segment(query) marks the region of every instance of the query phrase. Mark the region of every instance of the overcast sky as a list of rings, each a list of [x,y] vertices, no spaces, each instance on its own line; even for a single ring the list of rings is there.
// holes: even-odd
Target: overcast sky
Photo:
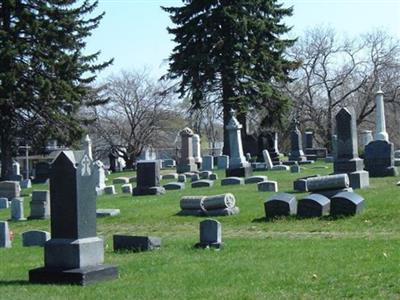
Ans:
[[[122,69],[126,70],[148,68],[155,77],[159,77],[167,71],[167,65],[166,61],[174,45],[171,41],[172,36],[167,33],[166,27],[172,25],[167,14],[159,6],[179,6],[183,2],[179,0],[99,0],[98,12],[106,11],[106,15],[91,37],[87,41],[87,51],[90,53],[98,50],[102,52],[100,59],[105,60],[114,57],[114,64],[99,75],[101,79]],[[294,6],[293,16],[285,19],[285,23],[293,27],[292,33],[296,36],[301,35],[308,28],[325,25],[334,28],[338,33],[352,37],[362,34],[377,28],[383,29],[400,39],[400,0],[283,0],[285,7]]]

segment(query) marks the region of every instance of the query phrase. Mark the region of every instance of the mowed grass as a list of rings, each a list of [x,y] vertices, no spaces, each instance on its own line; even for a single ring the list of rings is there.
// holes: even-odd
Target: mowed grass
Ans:
[[[119,194],[114,196],[102,196],[98,198],[98,208],[120,208],[120,216],[98,219],[97,233],[105,239],[105,263],[119,265],[119,279],[84,287],[61,285],[33,285],[28,283],[28,270],[43,266],[43,249],[38,247],[22,248],[20,233],[32,229],[49,230],[49,221],[41,220],[8,223],[14,234],[13,247],[9,249],[0,248],[0,299],[225,299],[400,299],[400,188],[396,186],[397,178],[370,178],[370,188],[356,191],[365,198],[366,204],[364,212],[357,216],[338,219],[325,218],[299,219],[292,217],[269,221],[265,221],[263,203],[272,193],[258,192],[255,184],[240,186],[221,186],[218,179],[213,188],[192,189],[189,181],[183,191],[167,191],[166,195],[133,197],[122,193],[119,184],[116,188]],[[222,222],[222,237],[225,247],[221,251],[193,249],[193,245],[199,240],[199,222],[205,218],[177,216],[181,195],[207,195],[233,192],[240,210],[240,215],[214,218]],[[112,234],[147,235],[162,237],[162,249],[153,252],[131,253],[112,253]],[[313,165],[306,165],[299,175],[286,172],[255,172],[256,175],[267,175],[269,179],[278,181],[280,191],[292,192],[293,180],[299,177],[314,174],[330,174],[333,166],[319,162]],[[30,190],[24,190],[26,215],[29,215]],[[8,209],[0,211],[0,217],[3,221],[9,218],[10,213]],[[133,172],[109,175],[109,184],[115,176],[132,176]],[[47,189],[46,185],[36,185],[32,189]],[[296,193],[297,200],[305,194]],[[219,177],[223,178],[223,172],[217,171]],[[163,169],[163,173],[174,172]]]

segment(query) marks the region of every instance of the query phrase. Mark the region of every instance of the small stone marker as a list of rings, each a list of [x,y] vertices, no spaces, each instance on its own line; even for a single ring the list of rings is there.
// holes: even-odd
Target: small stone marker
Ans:
[[[7,198],[0,198],[0,209],[4,209],[9,208],[9,202]]]
[[[0,221],[0,248],[10,248],[11,246],[11,242],[10,233],[8,225],[8,222],[4,221]]]
[[[222,169],[225,170],[229,168],[229,156],[225,155],[220,155],[222,156],[218,156],[217,161],[217,163],[218,169]]]
[[[257,187],[259,192],[278,192],[278,183],[275,181],[265,181],[257,183]]]
[[[124,184],[129,183],[129,178],[127,177],[118,177],[113,179],[113,184]]]
[[[262,151],[263,158],[266,165],[267,170],[268,169],[272,169],[273,168],[273,164],[268,150],[266,150],[266,149]]]
[[[214,173],[212,174],[210,174],[209,179],[212,180],[217,180],[218,179],[218,175]]]
[[[212,171],[203,171],[199,173],[199,177],[202,179],[209,179],[209,177],[212,173]]]
[[[220,222],[210,219],[208,219],[201,222],[200,223],[200,242],[195,245],[196,248],[210,248],[210,247],[218,249],[222,248],[221,227],[221,226]]]
[[[134,252],[147,251],[161,248],[161,238],[157,237],[147,236],[139,236],[117,235],[113,235],[113,247],[114,251],[132,251]]]
[[[171,182],[162,186],[165,188],[163,189],[168,190],[181,190],[185,188],[185,183],[179,182]]]
[[[332,216],[339,216],[343,215],[344,216],[355,215],[361,213],[364,207],[364,198],[357,194],[353,192],[342,192],[337,194],[331,198],[331,209],[330,211]]]
[[[121,187],[122,193],[132,194],[132,184],[128,183],[127,184],[123,184]]]
[[[114,185],[108,185],[110,186],[106,186],[104,189],[104,193],[108,195],[112,195],[116,194],[115,187]]]
[[[195,174],[191,175],[191,182],[195,182],[199,180],[200,180],[200,178],[199,174]]]
[[[297,211],[297,202],[295,196],[291,194],[285,193],[279,193],[274,195],[273,195],[267,199],[264,203],[265,214],[267,219],[270,219],[276,217],[284,216],[295,215]]]
[[[178,174],[176,173],[168,173],[170,174],[166,174],[162,175],[162,179],[164,180],[171,179],[176,179],[178,178]]]
[[[214,183],[214,181],[205,179],[202,179],[191,183],[192,188],[208,187],[212,187]]]
[[[23,179],[20,183],[21,190],[22,189],[27,189],[32,187],[32,183],[30,179]]]
[[[293,173],[300,173],[300,169],[301,170],[299,165],[295,164],[296,165],[291,165],[290,168],[290,172]]]
[[[137,177],[135,176],[131,176],[133,177],[129,177],[129,183],[132,183],[137,181]]]
[[[10,202],[13,198],[20,197],[20,192],[21,190],[20,185],[18,182],[12,181],[4,181],[0,182],[0,197],[2,197],[7,198]]]
[[[178,177],[178,182],[185,183],[186,181],[186,175],[184,174],[179,174]]]
[[[163,162],[163,166],[165,166],[167,168],[175,167],[176,165],[176,161],[173,159],[165,159]]]
[[[120,209],[96,209],[96,217],[105,217],[116,216],[120,214]]]
[[[267,176],[253,176],[245,178],[244,183],[247,184],[259,183],[260,182],[266,181],[268,180]]]
[[[48,219],[50,216],[50,192],[46,190],[42,190],[44,191],[33,191],[32,194],[32,200],[30,203],[30,215],[27,219]]]
[[[32,231],[27,231],[22,233],[22,243],[23,247],[27,247],[34,246],[44,247],[46,240],[47,242],[50,238],[50,233],[46,231],[34,230],[30,230]]]
[[[303,199],[298,202],[298,206],[297,215],[304,218],[311,217],[321,217],[327,215],[329,215],[330,209],[330,200],[326,197],[324,195],[318,194],[312,194],[303,198]]]
[[[297,191],[305,192],[308,191],[307,185],[307,181],[309,178],[313,178],[321,176],[318,174],[316,175],[314,175],[303,177],[296,179],[293,183],[293,189]]]
[[[214,167],[214,157],[212,156],[203,156],[202,159],[202,170],[205,171],[212,171]]]
[[[289,171],[290,167],[285,165],[274,165],[272,169],[270,170],[275,171]]]
[[[24,216],[24,209],[23,202],[24,204],[24,199],[20,197],[18,197],[11,200],[11,219],[9,220],[16,221],[23,221],[27,219]]]
[[[221,180],[221,184],[222,186],[227,185],[239,185],[244,184],[244,178],[236,177],[228,177]]]

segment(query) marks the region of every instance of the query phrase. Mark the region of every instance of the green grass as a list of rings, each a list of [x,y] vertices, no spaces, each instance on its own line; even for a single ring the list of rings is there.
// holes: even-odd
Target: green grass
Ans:
[[[398,178],[370,178],[370,188],[356,191],[366,199],[365,211],[358,216],[333,220],[329,218],[298,219],[293,217],[266,222],[263,218],[264,214],[263,202],[273,193],[258,192],[255,185],[221,187],[219,179],[212,188],[191,189],[188,182],[184,191],[168,191],[165,195],[132,197],[121,193],[120,186],[116,187],[119,194],[114,196],[102,196],[98,198],[98,208],[120,208],[120,216],[98,219],[97,232],[105,238],[105,263],[118,265],[120,272],[119,279],[86,287],[46,285],[33,285],[28,282],[28,270],[43,266],[43,249],[38,247],[22,248],[20,235],[23,231],[31,229],[49,230],[49,221],[41,220],[8,223],[14,233],[13,248],[0,250],[0,299],[213,299],[400,299],[400,191],[396,184]],[[179,210],[179,201],[182,195],[206,195],[233,192],[241,212],[236,216],[215,218],[222,222],[222,235],[225,246],[222,251],[193,249],[193,245],[198,241],[200,217],[185,217],[176,215]],[[148,235],[161,236],[162,248],[158,251],[138,253],[112,253],[112,234]],[[269,179],[278,181],[280,191],[292,192],[292,183],[295,178],[313,174],[329,174],[332,166],[319,163],[305,168],[300,175],[286,172],[256,172],[257,175],[267,175]],[[29,190],[24,190],[26,215],[29,215]],[[0,220],[9,219],[9,209],[0,211]],[[131,176],[131,172],[109,175],[109,183],[116,176]],[[33,189],[46,189],[45,185],[35,185]],[[314,169],[316,165],[329,168]],[[304,194],[296,193],[297,200]],[[218,172],[219,178],[223,177],[223,172]]]

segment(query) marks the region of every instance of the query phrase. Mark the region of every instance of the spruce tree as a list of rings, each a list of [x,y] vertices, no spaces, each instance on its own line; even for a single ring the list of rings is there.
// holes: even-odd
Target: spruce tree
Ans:
[[[82,120],[77,113],[81,106],[88,103],[84,100],[89,90],[89,84],[95,80],[95,73],[109,65],[111,61],[100,64],[96,63],[99,52],[89,55],[84,55],[85,40],[99,24],[103,14],[90,17],[97,5],[98,1],[56,0],[1,0],[0,5],[0,139],[2,169],[1,176],[4,180],[12,174],[12,157],[16,154],[18,138],[28,139],[34,144],[42,143],[49,138],[55,138],[63,144],[68,145],[81,137],[82,131],[81,124]]]
[[[284,57],[285,49],[293,44],[296,40],[280,38],[291,29],[281,22],[283,18],[292,14],[292,8],[284,8],[274,0],[183,0],[183,7],[161,7],[169,14],[174,26],[167,31],[174,36],[174,40],[177,44],[169,58],[170,63],[167,78],[179,80],[179,92],[182,97],[190,95],[194,109],[207,105],[207,101],[218,101],[223,108],[224,125],[228,122],[232,108],[238,112],[239,121],[245,126],[245,119],[246,113],[250,108],[257,109],[264,109],[267,113],[263,123],[269,125],[280,121],[287,110],[289,105],[289,99],[280,93],[275,84],[290,81],[288,74],[290,70],[296,68],[297,64]],[[228,137],[225,129],[224,134],[224,153],[229,155]]]

